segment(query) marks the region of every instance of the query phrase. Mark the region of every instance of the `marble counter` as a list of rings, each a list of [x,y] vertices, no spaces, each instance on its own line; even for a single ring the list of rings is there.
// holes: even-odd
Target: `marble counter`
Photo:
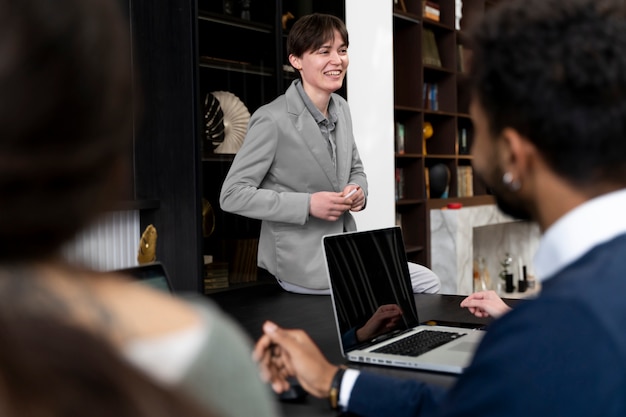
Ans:
[[[442,282],[441,294],[470,294],[473,290],[473,264],[476,259],[483,258],[492,283],[491,289],[498,290],[497,284],[501,281],[498,275],[501,269],[500,263],[508,252],[514,261],[510,269],[518,280],[519,262],[526,266],[529,274],[533,272],[532,259],[537,248],[540,236],[539,227],[534,223],[518,221],[501,213],[495,205],[483,205],[457,209],[434,209],[430,211],[431,251],[431,268],[440,278]]]

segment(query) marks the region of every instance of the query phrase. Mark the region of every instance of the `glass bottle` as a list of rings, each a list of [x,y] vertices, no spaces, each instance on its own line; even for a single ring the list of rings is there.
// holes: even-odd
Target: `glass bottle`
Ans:
[[[491,289],[491,281],[490,277],[486,264],[485,259],[481,257],[476,261],[474,261],[473,270],[473,288],[474,292],[479,291],[485,291]]]

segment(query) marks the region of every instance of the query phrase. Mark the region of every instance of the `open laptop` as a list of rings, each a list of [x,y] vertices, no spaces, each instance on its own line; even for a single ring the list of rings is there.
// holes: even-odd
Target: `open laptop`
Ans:
[[[349,361],[460,374],[469,363],[485,331],[458,327],[420,325],[409,275],[407,260],[400,226],[387,228],[323,236],[322,241],[331,290],[331,295],[342,354]],[[439,346],[420,354],[421,347],[397,347],[402,344],[411,344],[405,340],[426,337],[434,338]]]
[[[171,293],[173,292],[172,286],[166,270],[163,264],[159,262],[150,263],[117,270],[116,272],[131,276],[139,282],[153,287],[160,290]]]

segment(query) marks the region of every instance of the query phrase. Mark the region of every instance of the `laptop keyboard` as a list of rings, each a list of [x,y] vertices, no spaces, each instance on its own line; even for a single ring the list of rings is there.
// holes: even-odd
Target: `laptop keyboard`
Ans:
[[[384,346],[373,351],[378,353],[395,354],[406,356],[418,356],[458,338],[465,335],[464,333],[425,330],[415,334]]]

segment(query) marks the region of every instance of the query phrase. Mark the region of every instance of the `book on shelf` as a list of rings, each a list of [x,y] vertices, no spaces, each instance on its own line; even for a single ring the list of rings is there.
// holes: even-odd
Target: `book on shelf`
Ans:
[[[425,196],[426,198],[430,198],[430,181],[429,168],[425,166],[424,171],[425,171],[424,174],[425,192]]]
[[[402,168],[396,168],[395,172],[396,180],[395,187],[396,185],[396,201],[400,200],[404,198],[404,173]]]
[[[466,70],[465,59],[466,61],[464,46],[461,44],[457,44],[457,70],[463,74]]]
[[[471,63],[473,50],[469,47],[463,46],[462,52],[463,60],[463,68],[464,68],[463,72],[467,72],[468,68]]]
[[[436,84],[431,84],[430,87],[430,95],[429,99],[430,107],[431,110],[437,111],[439,110],[438,103],[438,85]]]
[[[436,111],[438,110],[438,85],[434,83],[423,83],[423,105],[424,109]]]
[[[396,121],[395,144],[395,149],[397,154],[405,154],[405,127],[403,123],[397,122]]]
[[[442,66],[438,49],[436,39],[434,32],[430,29],[423,28],[422,45],[423,64],[430,65],[440,67]]]
[[[230,284],[234,284],[254,282],[257,280],[257,262],[258,238],[245,238],[243,239],[230,239],[229,244],[232,255],[232,259],[229,272],[229,280]]]
[[[422,0],[423,8],[423,17],[430,20],[438,22],[440,21],[440,8],[439,4],[433,1],[427,0]]]
[[[458,197],[473,197],[473,171],[471,166],[457,166],[457,193]]]
[[[465,155],[469,154],[469,148],[467,138],[467,128],[463,127],[459,129],[457,139],[458,147],[458,151],[459,155]]]

